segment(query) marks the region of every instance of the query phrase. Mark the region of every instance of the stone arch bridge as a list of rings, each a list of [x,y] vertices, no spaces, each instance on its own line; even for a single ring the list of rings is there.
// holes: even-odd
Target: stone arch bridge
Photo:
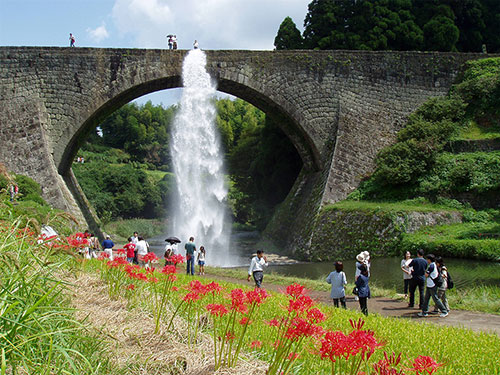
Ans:
[[[362,176],[372,171],[376,152],[392,142],[408,115],[430,96],[438,96],[446,93],[466,60],[486,57],[478,54],[400,52],[329,51],[207,51],[207,69],[217,82],[218,90],[246,100],[277,119],[303,160],[303,167],[294,186],[267,229],[267,234],[280,244],[292,249],[307,247],[318,211],[325,204],[343,199],[356,187]],[[138,97],[158,90],[181,87],[181,67],[186,51],[127,49],[63,48],[47,47],[0,47],[0,161],[14,172],[28,175],[41,184],[44,197],[53,205],[87,221],[93,230],[97,230],[95,217],[71,170],[71,163],[84,139],[104,118],[122,105]]]

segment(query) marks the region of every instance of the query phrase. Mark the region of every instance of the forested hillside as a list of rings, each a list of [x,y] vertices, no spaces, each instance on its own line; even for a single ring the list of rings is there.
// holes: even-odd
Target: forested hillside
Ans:
[[[175,187],[175,178],[173,174],[169,144],[170,129],[177,109],[176,105],[167,108],[153,105],[149,102],[143,105],[129,103],[110,115],[90,137],[77,156],[84,156],[84,163],[73,163],[73,169],[83,190],[101,218],[106,222],[113,219],[138,217],[149,218],[160,218],[168,216],[168,206]],[[264,113],[243,100],[220,99],[216,101],[217,113],[217,123],[221,136],[221,143],[226,155],[229,190],[228,202],[236,222],[261,228],[267,223],[275,206],[285,198],[301,168],[302,163],[295,149],[276,124],[266,117]]]
[[[489,52],[500,52],[500,1],[496,0],[337,0],[314,0],[310,2],[304,22],[304,31],[302,36],[293,21],[288,17],[281,24],[274,44],[277,49],[335,49],[388,50],[412,50],[480,52],[485,48]]]

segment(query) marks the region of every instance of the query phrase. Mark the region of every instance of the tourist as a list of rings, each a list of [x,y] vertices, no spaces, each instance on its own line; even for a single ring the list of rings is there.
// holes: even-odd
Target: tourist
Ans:
[[[364,315],[368,315],[367,303],[367,299],[371,297],[369,285],[369,281],[368,268],[364,263],[359,266],[360,274],[356,280],[355,284],[358,290],[359,303],[361,311]]]
[[[174,255],[173,246],[175,244],[168,242],[167,243],[166,247],[165,245],[164,257],[165,261],[165,265],[172,265],[172,263],[169,259]]]
[[[177,40],[176,35],[173,35],[172,40],[173,50],[177,50]]]
[[[194,242],[194,237],[190,237],[189,240],[190,241],[185,244],[186,255],[187,273],[188,274],[194,275],[194,266],[195,258],[196,246]]]
[[[133,262],[134,264],[138,264],[137,249],[137,244],[139,240],[138,237],[138,232],[134,232],[132,238],[132,243],[136,246],[135,249]]]
[[[205,266],[205,262],[206,252],[204,246],[201,246],[199,250],[197,260],[198,258],[199,271],[199,275],[205,275],[205,271],[204,270]]]
[[[411,278],[412,278],[411,273],[412,268],[408,266],[412,260],[411,255],[412,254],[408,251],[405,252],[405,257],[401,262],[401,268],[403,272],[404,290],[404,298],[406,299],[408,296],[408,290]]]
[[[362,254],[364,258],[364,264],[366,265],[369,278],[371,275],[371,259],[370,254],[368,251],[364,251],[360,254]]]
[[[139,236],[138,239],[136,246],[137,252],[137,261],[140,266],[144,266],[147,264],[144,260],[144,256],[148,254],[149,250],[149,246],[148,244],[142,236]]]
[[[108,256],[110,260],[113,260],[113,250],[114,244],[109,235],[108,234],[102,244],[102,247],[104,251]]]
[[[437,295],[438,299],[439,298],[449,314],[450,310],[450,309],[448,301],[446,295],[446,291],[448,288],[448,273],[447,268],[444,263],[444,261],[442,257],[437,257],[436,260],[436,264],[443,280],[442,286],[438,286]],[[435,306],[435,308],[434,312],[438,312],[439,311],[437,306]]]
[[[173,48],[173,35],[169,35],[167,36],[168,40],[168,44],[169,50],[172,50]]]
[[[199,45],[196,39],[193,44],[193,48],[196,49],[200,48],[199,47]]]
[[[333,300],[334,306],[338,308],[339,306],[339,300],[342,308],[346,309],[345,286],[347,283],[346,276],[343,270],[343,264],[340,260],[334,263],[335,271],[331,272],[326,279],[327,283],[331,284],[331,291],[330,296]]]
[[[124,247],[125,251],[126,249],[127,262],[129,263],[133,263],[135,255],[135,252],[136,246],[133,242],[132,236],[128,238],[128,242]]]
[[[256,256],[252,258],[252,260],[249,268],[248,273],[247,281],[250,281],[250,277],[253,276],[255,282],[256,288],[260,288],[263,280],[263,266],[268,266],[267,259],[264,255],[264,250],[257,250]]]
[[[75,47],[75,38],[71,32],[69,35],[70,45],[70,47]]]
[[[359,268],[363,263],[364,265],[365,258],[363,254],[364,253],[359,253],[356,257],[355,269],[355,273],[354,277],[355,281],[356,281],[360,274],[360,268]],[[355,296],[355,301],[358,301],[359,299],[359,298],[356,294]]]
[[[17,185],[13,184],[11,184],[10,187],[10,201],[13,202],[16,196],[19,192],[19,189]]]
[[[418,286],[419,292],[419,309],[422,309],[423,305],[424,297],[425,270],[427,269],[427,261],[423,258],[424,252],[421,248],[417,252],[417,258],[415,258],[410,262],[408,266],[412,269],[411,273],[412,277],[409,284],[409,302],[408,307],[414,307],[415,291]]]
[[[99,251],[99,246],[100,246],[98,238],[92,233],[91,232],[89,239],[88,238],[89,244],[89,257],[92,258],[97,258],[97,251]]]
[[[435,258],[433,254],[428,254],[426,257],[428,267],[425,273],[427,280],[426,284],[427,286],[424,300],[422,308],[422,311],[418,313],[418,316],[423,317],[428,316],[428,310],[430,298],[432,298],[437,307],[441,312],[440,317],[445,317],[449,314],[446,308],[437,296],[438,287],[442,286],[443,280],[435,263]]]

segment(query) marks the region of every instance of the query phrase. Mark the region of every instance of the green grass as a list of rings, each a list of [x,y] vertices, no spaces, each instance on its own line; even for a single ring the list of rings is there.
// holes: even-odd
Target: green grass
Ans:
[[[481,126],[474,121],[470,121],[468,126],[460,128],[459,132],[452,140],[472,140],[493,139],[500,138],[500,128],[497,126],[492,126],[488,127],[484,126]]]
[[[126,243],[128,237],[132,236],[136,230],[140,236],[143,236],[147,239],[158,235],[164,232],[166,227],[166,222],[162,220],[137,218],[135,219],[124,219],[111,222],[105,225],[104,230],[111,235],[114,241]]]
[[[382,202],[366,201],[344,200],[331,205],[325,206],[324,210],[340,209],[347,211],[372,211],[395,212],[413,211],[422,212],[451,211],[457,211],[457,209],[443,204],[433,204],[422,198],[401,201],[397,202]]]
[[[476,333],[466,329],[439,326],[431,324],[419,323],[403,319],[386,318],[376,314],[371,314],[363,319],[367,322],[363,328],[373,330],[378,340],[384,342],[384,347],[376,351],[372,358],[371,363],[383,358],[383,351],[401,353],[405,367],[411,365],[411,360],[420,355],[429,355],[446,365],[434,374],[456,374],[499,375],[500,359],[497,352],[500,345],[500,338],[496,335]],[[248,348],[251,341],[258,340],[263,342],[262,350],[246,350],[261,359],[268,360],[274,351],[271,345],[274,340],[274,329],[265,323],[269,320],[286,316],[284,309],[288,304],[286,296],[280,293],[271,293],[272,295],[259,309],[247,333],[244,347]],[[310,340],[305,340],[301,354],[296,364],[293,374],[326,374],[331,373],[329,362],[320,360],[315,352],[318,344]],[[336,309],[331,306],[318,305],[328,318],[322,325],[324,329],[350,331],[349,319],[359,319],[362,315],[355,311]],[[176,284],[180,290],[174,294],[172,303],[174,307],[186,292],[184,288],[193,278],[179,273]],[[235,288],[249,289],[240,285],[223,282],[227,292],[215,299],[216,303],[228,303],[224,296],[228,295],[230,289]],[[146,296],[150,288],[150,283],[137,283],[134,293],[138,296]],[[209,300],[196,302],[200,312],[204,311],[204,306],[213,301]],[[139,308],[149,309],[145,299],[141,298],[143,302]],[[193,319],[192,315],[182,315],[186,319]],[[265,275],[268,281],[273,276]],[[236,275],[232,270],[229,275]],[[209,328],[206,333],[212,333]],[[315,286],[314,282],[308,285]],[[301,281],[294,278],[293,281]],[[202,282],[210,282],[210,279]],[[363,368],[364,371],[371,370]]]
[[[165,175],[169,174],[173,175],[173,173],[163,171],[159,170],[144,170],[148,176],[149,177],[153,180],[154,183],[157,183],[162,180],[165,176]]]

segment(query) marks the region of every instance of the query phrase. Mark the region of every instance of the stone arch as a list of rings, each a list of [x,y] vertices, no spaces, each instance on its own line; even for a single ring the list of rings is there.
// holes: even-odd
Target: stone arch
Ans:
[[[234,96],[247,101],[275,119],[283,131],[287,135],[299,154],[306,169],[312,171],[318,171],[320,167],[320,155],[312,140],[300,125],[300,119],[295,118],[281,105],[268,96],[246,85],[227,79],[219,79],[217,90]],[[171,76],[141,83],[124,90],[106,101],[93,112],[76,130],[65,145],[57,167],[59,173],[64,176],[68,173],[76,153],[92,130],[96,128],[105,118],[125,104],[139,97],[161,90],[175,88],[182,88],[180,76]]]

